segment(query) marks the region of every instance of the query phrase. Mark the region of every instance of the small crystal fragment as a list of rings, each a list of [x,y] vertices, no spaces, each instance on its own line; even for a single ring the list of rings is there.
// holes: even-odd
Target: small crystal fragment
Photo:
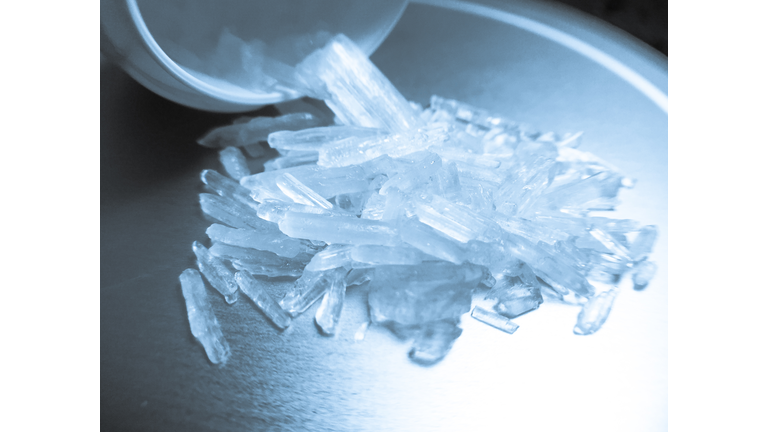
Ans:
[[[238,271],[235,275],[235,279],[240,288],[258,307],[275,325],[282,329],[287,328],[291,322],[291,318],[289,314],[285,312],[271,296],[260,286],[260,282],[247,273]]]
[[[346,285],[344,278],[334,278],[324,296],[315,316],[315,322],[323,334],[328,335],[335,335],[338,324],[342,311],[345,297]]]
[[[657,268],[656,264],[648,260],[644,260],[636,266],[635,270],[633,274],[632,278],[634,285],[634,289],[639,291],[645,289],[650,281],[655,275]]]
[[[210,361],[215,364],[226,364],[231,352],[230,348],[222,333],[218,322],[209,303],[203,281],[198,271],[191,269],[186,269],[179,277],[186,306],[192,334],[203,346]]]
[[[611,310],[613,303],[618,292],[618,286],[596,295],[589,300],[582,308],[577,319],[577,323],[574,328],[573,333],[579,335],[588,335],[592,334],[600,329],[606,320]]]
[[[477,320],[510,334],[512,334],[520,327],[514,323],[509,319],[492,311],[487,310],[479,306],[475,306],[470,315]]]
[[[219,159],[225,170],[229,176],[238,181],[243,177],[251,175],[251,173],[244,156],[241,151],[241,150],[236,147],[227,147],[219,152]]]
[[[223,295],[227,303],[232,304],[237,300],[237,283],[235,282],[233,273],[215,256],[199,242],[195,241],[192,246],[193,251],[197,258],[197,263],[200,271],[214,288]]]

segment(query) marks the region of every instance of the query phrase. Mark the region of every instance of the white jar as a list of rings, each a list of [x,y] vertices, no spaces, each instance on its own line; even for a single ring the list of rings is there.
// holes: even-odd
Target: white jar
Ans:
[[[402,14],[408,0],[281,0],[259,1],[237,0],[101,0],[101,51],[145,87],[172,101],[198,109],[220,112],[241,112],[298,97],[299,93],[283,92],[259,88],[258,78],[247,89],[231,83],[228,77],[237,76],[225,70],[229,67],[236,72],[243,57],[254,58],[251,53],[255,50],[290,66],[294,66],[312,45],[313,35],[344,33],[354,41],[369,55],[382,43]],[[238,40],[245,48],[246,54],[232,47]]]

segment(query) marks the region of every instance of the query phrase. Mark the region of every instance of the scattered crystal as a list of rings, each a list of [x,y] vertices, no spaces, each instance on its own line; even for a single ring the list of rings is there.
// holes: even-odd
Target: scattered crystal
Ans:
[[[477,320],[510,334],[512,334],[520,327],[514,323],[509,319],[492,311],[487,310],[479,306],[475,306],[470,315]]]
[[[186,306],[192,334],[203,346],[210,361],[215,364],[225,364],[230,356],[230,348],[222,333],[218,322],[209,303],[203,281],[198,271],[191,269],[186,269],[179,277]]]
[[[634,289],[639,291],[645,289],[650,281],[655,275],[657,268],[656,264],[648,260],[644,260],[636,266],[632,279],[634,284]]]
[[[611,310],[613,303],[618,292],[618,286],[596,295],[589,300],[582,308],[577,319],[577,323],[574,328],[573,332],[578,335],[587,335],[592,334],[600,329],[606,320]]]
[[[285,312],[271,296],[261,287],[261,283],[245,272],[236,272],[235,279],[240,288],[258,307],[275,325],[282,329],[287,328],[291,322],[291,318],[289,314]]]

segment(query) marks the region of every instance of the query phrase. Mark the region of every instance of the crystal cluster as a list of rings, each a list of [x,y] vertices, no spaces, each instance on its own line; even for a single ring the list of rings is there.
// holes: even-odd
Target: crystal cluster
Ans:
[[[239,288],[280,329],[320,300],[314,319],[322,335],[337,334],[347,288],[361,286],[367,290],[371,324],[383,326],[412,343],[409,355],[415,363],[432,364],[442,359],[462,332],[459,319],[465,314],[510,334],[519,329],[512,319],[536,309],[545,301],[568,303],[581,308],[573,333],[581,335],[595,333],[606,321],[624,275],[632,276],[636,290],[645,288],[657,268],[648,258],[657,235],[657,228],[632,221],[593,216],[593,211],[614,209],[620,190],[635,184],[612,165],[591,154],[577,149],[581,134],[540,133],[502,117],[457,101],[433,96],[427,109],[407,101],[349,39],[339,34],[297,66],[294,80],[322,95],[336,116],[335,123],[307,125],[307,116],[259,118],[259,130],[273,130],[265,139],[281,155],[266,165],[264,173],[250,174],[238,147],[254,144],[242,138],[256,121],[241,122],[215,130],[200,141],[205,145],[223,147],[221,161],[229,178],[209,169],[200,174],[203,182],[216,194],[200,194],[201,209],[216,222],[206,232],[212,243],[209,249],[196,242],[193,247],[203,276],[232,304]],[[273,299],[261,286],[265,277],[297,278],[281,299]],[[475,293],[485,294],[486,306],[472,304]]]

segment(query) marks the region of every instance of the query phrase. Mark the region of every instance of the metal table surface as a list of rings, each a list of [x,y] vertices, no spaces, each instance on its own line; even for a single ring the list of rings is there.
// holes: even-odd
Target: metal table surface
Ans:
[[[364,287],[348,290],[338,336],[329,338],[319,335],[312,321],[316,305],[280,334],[245,297],[229,307],[220,296],[209,296],[233,353],[225,368],[212,366],[190,332],[178,276],[186,268],[195,268],[192,241],[206,241],[207,222],[198,208],[201,169],[219,168],[216,152],[196,145],[194,140],[211,127],[225,124],[237,115],[207,113],[176,105],[145,90],[114,65],[101,65],[101,422],[103,430],[169,431],[315,430],[408,431],[484,430],[654,431],[667,429],[667,155],[666,60],[625,35],[588,18],[539,3],[517,2],[513,4],[446,2],[441,6],[411,3],[394,31],[371,58],[408,99],[427,105],[431,94],[458,99],[549,131],[585,131],[582,147],[618,166],[639,182],[634,189],[621,192],[622,203],[613,215],[659,226],[660,235],[652,258],[660,265],[656,278],[644,292],[635,292],[625,283],[609,319],[599,333],[584,337],[571,333],[579,308],[545,303],[539,310],[516,319],[521,328],[511,336],[464,316],[462,334],[445,360],[430,368],[420,367],[406,359],[407,346],[384,329],[370,328],[364,340],[355,343],[352,335],[367,318]],[[285,287],[285,280],[269,287],[277,298]],[[261,112],[274,116],[275,107],[265,107]]]

